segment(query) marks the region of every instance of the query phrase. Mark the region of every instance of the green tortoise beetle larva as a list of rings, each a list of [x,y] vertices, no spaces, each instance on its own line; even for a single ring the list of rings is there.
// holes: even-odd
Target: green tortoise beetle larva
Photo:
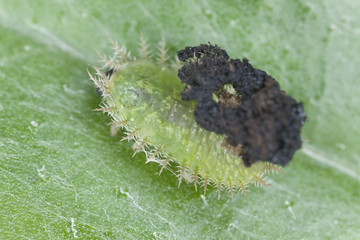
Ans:
[[[220,50],[226,53],[215,45],[202,45],[192,48],[188,47],[178,53],[180,60],[185,62],[184,66],[179,70],[180,65],[179,60],[171,65],[167,61],[165,41],[161,42],[157,61],[151,60],[148,48],[143,37],[141,37],[140,57],[137,59],[129,55],[124,47],[120,47],[117,43],[111,40],[115,51],[114,56],[109,60],[101,56],[104,66],[100,69],[94,67],[96,75],[89,74],[103,100],[102,106],[98,110],[108,113],[112,117],[111,128],[111,134],[116,134],[119,129],[123,129],[125,133],[123,140],[133,141],[134,155],[144,151],[146,158],[146,162],[155,162],[161,165],[160,174],[170,163],[175,162],[178,166],[177,176],[180,184],[184,180],[192,182],[197,190],[198,185],[202,185],[205,193],[209,184],[216,186],[218,190],[219,198],[221,190],[226,189],[233,195],[235,191],[240,190],[246,196],[247,186],[252,184],[257,186],[266,185],[265,178],[268,172],[281,171],[279,167],[270,161],[256,161],[264,155],[250,155],[255,150],[249,146],[245,152],[242,145],[232,139],[228,132],[235,129],[221,128],[221,131],[215,130],[199,119],[199,107],[203,102],[193,96],[188,99],[184,99],[184,95],[189,94],[194,88],[190,80],[191,76],[204,76],[204,68],[196,69],[200,66],[204,67],[208,64],[213,64]],[[212,101],[217,103],[220,110],[234,98],[234,94],[229,95],[224,84],[220,91],[212,91]],[[223,53],[222,60],[226,61],[231,71],[238,62],[231,62]],[[246,95],[244,91],[237,102],[236,107]],[[249,141],[244,141],[244,146],[255,140],[248,136]],[[245,67],[255,69],[251,65],[244,61]],[[303,114],[302,106],[298,105],[298,111]],[[188,72],[194,70],[202,74],[195,74]],[[269,85],[278,85],[272,81]],[[183,82],[187,85],[185,91]],[[290,111],[296,110],[293,106]],[[231,96],[227,98],[223,96]]]

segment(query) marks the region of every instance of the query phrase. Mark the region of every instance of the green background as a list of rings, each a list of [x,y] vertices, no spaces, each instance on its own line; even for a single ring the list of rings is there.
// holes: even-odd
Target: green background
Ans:
[[[0,239],[269,239],[360,239],[360,233],[360,107],[359,87],[360,61],[360,2],[349,0],[342,1],[328,0],[295,1],[278,0],[236,1],[93,1],[68,0],[46,1],[28,1],[0,0]],[[225,192],[219,201],[215,189],[210,189],[204,197],[201,192],[195,192],[193,186],[184,184],[178,189],[176,177],[168,171],[158,176],[159,166],[151,163],[144,165],[145,157],[141,154],[132,159],[131,143],[120,142],[121,136],[111,137],[109,133],[109,118],[92,111],[100,102],[86,71],[90,64],[100,65],[96,51],[108,54],[112,52],[108,36],[127,46],[133,52],[137,51],[141,31],[155,49],[162,36],[166,38],[170,55],[185,46],[208,42],[215,43],[226,49],[233,58],[247,57],[254,66],[266,71],[280,82],[282,88],[304,103],[310,121],[304,126],[303,139],[312,140],[305,143],[290,165],[284,169],[285,173],[268,178],[271,185],[262,189],[251,188],[247,199],[237,193],[233,200]]]

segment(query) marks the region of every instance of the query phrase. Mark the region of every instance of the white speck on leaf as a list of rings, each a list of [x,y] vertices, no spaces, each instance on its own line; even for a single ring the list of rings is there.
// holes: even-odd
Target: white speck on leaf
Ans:
[[[233,27],[237,24],[237,21],[235,20],[231,20],[230,22],[230,26]]]
[[[77,230],[75,228],[75,219],[73,218],[71,218],[71,228],[73,233],[73,237],[76,238],[77,238],[79,237],[75,234],[77,234]]]
[[[202,195],[200,196],[203,201],[204,205],[207,206],[208,205],[205,195]]]
[[[45,181],[45,175],[41,172],[45,171],[45,164],[44,166],[43,164],[41,169],[37,169],[38,175],[40,177],[44,179]]]
[[[34,127],[38,127],[40,125],[35,121],[31,121],[31,125]]]
[[[285,204],[287,207],[293,218],[294,219],[296,219],[296,216],[291,206],[290,207],[290,203],[287,199],[285,202]]]
[[[153,232],[153,237],[154,235],[155,239],[158,239],[160,237],[158,233],[157,232]]]

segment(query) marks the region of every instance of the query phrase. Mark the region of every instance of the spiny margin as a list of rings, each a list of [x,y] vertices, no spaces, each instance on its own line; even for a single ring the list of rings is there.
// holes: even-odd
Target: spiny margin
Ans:
[[[94,109],[94,111],[100,111],[109,115],[113,121],[108,124],[111,125],[111,136],[116,135],[119,130],[123,129],[125,137],[120,141],[133,141],[132,148],[134,152],[132,157],[139,153],[143,152],[147,158],[145,163],[154,162],[160,164],[159,176],[165,168],[177,176],[179,188],[183,180],[189,183],[193,183],[196,191],[198,186],[203,187],[205,195],[209,186],[216,187],[219,200],[223,189],[228,190],[233,198],[236,191],[241,191],[246,198],[248,190],[247,189],[249,184],[259,187],[268,185],[264,176],[268,173],[282,172],[279,167],[271,163],[266,163],[265,170],[256,176],[251,176],[252,180],[248,181],[243,179],[238,183],[234,183],[233,181],[224,179],[213,179],[206,173],[200,173],[197,168],[193,170],[185,164],[181,164],[172,156],[164,151],[161,145],[152,146],[150,137],[143,136],[141,129],[135,127],[131,127],[128,120],[121,113],[121,106],[115,106],[114,102],[110,94],[110,90],[113,84],[113,77],[117,71],[124,69],[129,62],[136,61],[136,58],[131,56],[131,54],[127,51],[125,46],[120,47],[117,42],[109,38],[113,46],[114,52],[113,56],[109,58],[98,53],[102,63],[104,64],[100,69],[94,66],[92,66],[95,71],[95,75],[88,73],[103,99],[102,103],[98,109]],[[175,56],[175,61],[169,63],[165,40],[163,37],[159,44],[156,64],[157,63],[162,66],[162,70],[171,68],[177,71],[181,65],[180,61]],[[141,60],[147,60],[153,62],[151,52],[144,36],[140,34],[139,52]],[[174,172],[170,169],[171,164],[177,165],[178,170]]]

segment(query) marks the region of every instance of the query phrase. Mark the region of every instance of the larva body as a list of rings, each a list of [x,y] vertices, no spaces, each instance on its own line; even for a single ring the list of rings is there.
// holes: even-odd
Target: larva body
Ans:
[[[246,194],[246,189],[249,184],[266,185],[264,178],[269,171],[280,170],[274,165],[267,162],[258,162],[249,168],[245,167],[239,156],[235,156],[230,152],[232,148],[226,147],[225,137],[205,130],[198,125],[194,119],[193,113],[196,106],[194,101],[182,101],[181,96],[184,86],[177,77],[177,71],[165,64],[165,45],[161,46],[159,62],[151,61],[147,53],[146,45],[143,41],[140,61],[132,58],[114,42],[115,54],[111,61],[104,59],[106,73],[97,68],[97,76],[90,75],[103,97],[103,106],[99,110],[109,113],[112,118],[112,130],[114,134],[120,128],[124,129],[126,136],[123,140],[133,141],[134,154],[145,152],[147,162],[158,162],[161,166],[161,171],[170,163],[175,162],[178,168],[177,175],[180,183],[185,180],[194,184],[196,189],[198,185],[202,185],[205,192],[208,185],[213,183],[218,189],[219,193],[224,188],[229,190],[232,195],[237,189]]]

